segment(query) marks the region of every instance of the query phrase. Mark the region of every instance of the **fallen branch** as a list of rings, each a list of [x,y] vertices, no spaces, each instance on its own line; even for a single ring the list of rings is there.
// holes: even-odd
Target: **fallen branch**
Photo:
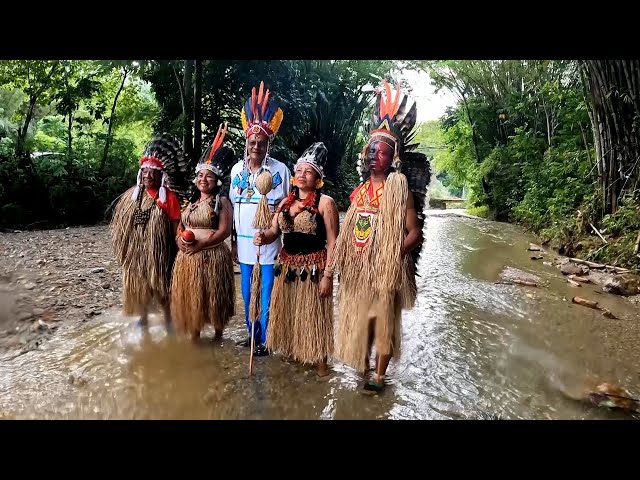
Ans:
[[[595,309],[600,310],[600,308],[597,302],[592,301],[584,299],[580,297],[573,297],[572,299],[572,303],[578,304],[584,306]]]
[[[571,285],[575,287],[581,287],[581,284],[571,279],[567,279],[567,282]]]
[[[23,229],[26,230],[30,230],[32,226],[33,227],[37,225],[45,224],[49,221],[47,220],[41,220],[29,224]]]
[[[631,271],[625,268],[619,267],[603,264],[592,262],[585,260],[574,258],[569,258],[570,261],[574,263],[579,264],[585,265],[593,269],[611,269],[619,273],[627,273]]]
[[[605,269],[609,269],[613,270],[617,273],[621,273],[622,274],[631,272],[631,270],[622,267],[618,267],[610,265],[606,265],[605,268]]]
[[[589,221],[589,224],[597,235],[600,237],[605,244],[608,244],[607,240],[603,237],[596,227],[591,223]]]
[[[588,266],[591,268],[596,269],[602,269],[606,267],[606,266],[607,265],[598,263],[580,259],[574,258],[569,258],[570,261],[577,264],[580,264]]]
[[[513,285],[514,284],[526,286],[530,286],[537,287],[537,283],[529,281],[521,280],[514,279],[514,280],[495,282],[495,284]]]
[[[590,283],[590,279],[588,278],[578,276],[574,275],[569,275],[568,278],[574,281],[580,282],[583,283]]]

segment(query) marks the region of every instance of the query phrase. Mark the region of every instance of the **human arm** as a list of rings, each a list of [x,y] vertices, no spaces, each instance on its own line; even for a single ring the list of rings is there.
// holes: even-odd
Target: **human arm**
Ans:
[[[233,191],[234,189],[233,184],[234,186],[233,180],[229,185],[228,197],[230,201],[231,209],[231,245],[232,259],[235,263],[239,263],[238,255],[237,242],[237,232],[235,222],[235,217],[234,213],[235,205],[235,196]],[[231,178],[234,179],[238,173],[235,171],[237,167],[233,167],[231,173]]]
[[[222,242],[231,235],[232,223],[232,209],[230,201],[225,197],[220,197],[220,208],[218,225],[218,229],[213,231],[206,239],[200,241],[196,241],[193,243],[185,246],[185,251],[192,254],[207,248],[217,245]]]
[[[254,245],[259,246],[273,243],[277,239],[280,234],[280,231],[278,223],[278,214],[286,201],[285,197],[280,203],[275,213],[272,218],[272,223],[269,229],[258,231],[254,236]]]
[[[327,240],[327,265],[331,265],[334,249],[339,231],[339,216],[337,206],[333,198],[323,195],[320,200],[319,211],[322,216],[326,228]],[[324,298],[332,296],[333,287],[333,271],[326,268],[320,283],[320,295]]]
[[[181,210],[179,200],[176,194],[172,191],[168,191],[167,194],[166,203],[159,203],[160,206],[170,220],[171,230],[171,234],[175,239],[179,232],[179,227],[181,223]]]
[[[401,258],[408,254],[422,242],[423,236],[418,220],[413,196],[410,191],[407,201],[405,225],[407,232],[403,245],[401,253]]]

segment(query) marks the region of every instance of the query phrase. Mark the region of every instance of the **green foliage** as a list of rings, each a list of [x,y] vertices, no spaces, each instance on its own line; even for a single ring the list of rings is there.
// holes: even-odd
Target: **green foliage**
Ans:
[[[0,203],[2,210],[0,224],[5,227],[53,227],[102,221],[107,208],[117,196],[134,183],[139,158],[146,144],[155,132],[167,131],[181,138],[185,127],[183,112],[183,81],[185,61],[53,61],[0,61]],[[212,140],[220,123],[227,120],[230,128],[228,138],[239,158],[245,146],[244,134],[240,130],[240,111],[251,91],[263,79],[285,111],[283,124],[271,151],[272,155],[290,166],[313,141],[325,141],[335,168],[326,181],[325,192],[334,197],[341,208],[348,207],[348,196],[359,181],[355,169],[356,157],[363,145],[362,124],[372,107],[372,97],[364,88],[374,86],[393,69],[394,61],[286,61],[282,60],[234,61],[203,61],[202,118],[203,146]]]
[[[634,232],[640,230],[640,203],[631,194],[622,200],[619,209],[614,215],[608,214],[603,218],[602,222],[607,234],[617,236],[630,231]]]
[[[461,61],[427,62],[425,66],[431,74],[437,87],[452,89],[460,98],[458,105],[446,113],[441,122],[447,151],[436,154],[436,167],[439,172],[446,172],[449,185],[468,188],[470,201],[477,206],[487,205],[498,220],[522,221],[536,232],[571,214],[587,194],[593,192],[592,152],[591,142],[588,114],[574,63],[559,61],[510,61]]]
[[[112,104],[121,83],[120,66],[107,62],[79,61],[61,61],[59,71],[38,95],[23,148],[27,156],[18,155],[16,141],[23,124],[37,77],[26,79],[19,75],[46,72],[51,63],[36,64],[9,62],[0,62],[0,75],[11,73],[17,75],[0,90],[0,226],[15,228],[36,227],[55,227],[76,224],[91,224],[105,219],[105,212],[112,201],[134,182],[138,159],[146,143],[153,133],[152,123],[158,108],[152,93],[138,78],[127,83],[121,95],[125,102],[113,133],[108,161],[104,171],[100,171],[100,161],[103,156]],[[44,105],[39,102],[52,102]]]
[[[13,140],[9,137],[3,137],[1,138],[0,139],[0,158],[10,156],[13,152],[15,148],[15,146]]]
[[[514,210],[515,219],[529,225],[534,231],[538,231],[547,226],[573,215],[585,198],[593,192],[593,184],[589,175],[589,165],[586,153],[582,151],[570,151],[549,150],[544,153],[541,164],[526,164],[523,174],[527,187],[524,197]]]
[[[468,214],[483,218],[486,218],[490,219],[492,216],[491,211],[490,211],[488,206],[484,205],[483,206],[475,207],[468,208],[467,211]]]
[[[455,107],[447,111],[440,122],[446,150],[437,152],[435,157],[436,171],[447,187],[467,188],[471,212],[500,220],[520,222],[552,242],[564,253],[571,255],[581,252],[588,257],[634,263],[633,245],[640,226],[636,203],[628,197],[615,215],[603,217],[602,206],[603,193],[598,178],[589,108],[576,61],[540,60],[472,61],[453,60],[413,62],[430,74],[436,87],[450,89],[460,99]],[[584,239],[594,235],[590,223],[604,229],[612,238],[608,246],[598,240],[592,243]]]
[[[431,158],[445,149],[446,141],[445,136],[441,128],[440,122],[436,120],[422,123],[417,126],[414,141],[420,143],[418,150]]]
[[[585,257],[590,260],[608,264],[612,264],[631,269],[638,270],[640,266],[635,251],[635,245],[637,236],[637,232],[628,232],[605,245],[601,245],[591,250]]]
[[[58,115],[46,117],[42,120],[34,136],[33,147],[36,152],[57,152],[64,153],[66,146],[66,127],[64,123],[64,119]]]

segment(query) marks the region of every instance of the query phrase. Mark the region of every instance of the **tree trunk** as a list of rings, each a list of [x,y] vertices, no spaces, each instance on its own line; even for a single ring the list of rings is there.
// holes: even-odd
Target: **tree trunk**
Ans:
[[[16,157],[23,160],[24,163],[29,165],[31,164],[27,157],[25,157],[25,150],[24,148],[29,125],[32,119],[37,101],[40,96],[48,86],[54,73],[58,68],[60,63],[57,60],[52,66],[41,86],[37,91],[30,96],[29,103],[29,107],[22,128],[19,129],[16,145]]]
[[[480,164],[481,160],[479,154],[478,146],[478,142],[475,125],[472,120],[465,95],[461,88],[458,88],[461,97],[463,101],[465,107],[465,111],[467,118],[472,130],[472,141],[474,149],[474,153],[477,163]],[[484,175],[481,180],[481,185],[483,194],[488,195],[489,189],[489,185]]]
[[[73,112],[71,111],[68,116],[68,135],[67,156],[67,161],[70,162],[70,160],[72,149],[72,134],[73,116]]]
[[[591,166],[592,162],[591,156],[590,154],[590,150],[585,132],[582,124],[580,122],[579,125],[584,145],[587,156],[588,162]]]
[[[544,100],[544,96],[541,96],[542,100],[542,104],[545,116],[546,122],[547,136],[547,140],[548,148],[552,147],[551,146],[551,135],[552,137],[551,129],[551,125],[549,113],[545,102]]]
[[[183,89],[184,93],[183,108],[183,141],[185,157],[190,168],[195,166],[196,159],[194,159],[193,144],[193,128],[192,124],[193,114],[192,102],[193,94],[193,72],[194,62],[191,60],[184,60],[184,72]]]
[[[619,199],[635,185],[639,178],[638,160],[640,156],[640,134],[634,123],[640,115],[640,81],[634,60],[581,60],[580,65],[584,84],[590,98],[590,118],[592,123],[603,201],[603,214],[615,213],[618,208]]]
[[[195,60],[195,77],[194,100],[194,158],[199,159],[202,153],[202,113],[201,109],[202,95],[202,83],[203,79],[202,60]]]
[[[123,68],[123,74],[121,84],[119,89],[115,96],[112,106],[111,113],[108,124],[108,129],[103,156],[101,161],[99,170],[104,173],[104,168],[105,168],[109,150],[112,138],[113,126],[115,119],[115,113],[117,105],[118,99],[124,87],[125,82],[129,72],[128,68]]]

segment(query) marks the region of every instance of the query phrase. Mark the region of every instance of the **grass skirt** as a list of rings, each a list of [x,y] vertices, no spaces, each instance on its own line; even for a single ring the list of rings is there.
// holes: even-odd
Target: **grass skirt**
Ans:
[[[281,272],[275,279],[270,308],[270,315],[266,346],[270,349],[288,356],[301,363],[314,364],[331,356],[333,351],[334,332],[333,325],[333,306],[331,297],[320,298],[320,284],[326,259],[326,250],[306,255],[289,255],[283,249],[279,256],[279,262],[282,268]],[[315,265],[317,280],[312,279],[311,272]],[[306,279],[301,279],[301,267],[306,273]]]

